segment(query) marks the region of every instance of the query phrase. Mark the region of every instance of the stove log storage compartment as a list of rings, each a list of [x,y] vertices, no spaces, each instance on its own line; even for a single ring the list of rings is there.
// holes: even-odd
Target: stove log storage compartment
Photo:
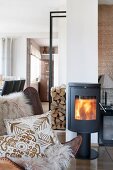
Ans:
[[[77,134],[82,136],[82,143],[77,155],[77,158],[86,159],[94,159],[98,157],[98,152],[92,149],[91,148],[91,133],[97,132],[99,131],[100,119],[100,111],[99,107],[100,97],[100,84],[92,84],[74,83],[69,83],[68,86],[68,129],[74,132],[77,132]]]

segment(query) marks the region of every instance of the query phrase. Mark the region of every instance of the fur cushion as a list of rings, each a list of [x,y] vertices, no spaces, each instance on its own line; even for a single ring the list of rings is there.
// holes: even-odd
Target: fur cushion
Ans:
[[[25,96],[23,92],[17,92],[19,93],[15,92],[17,93],[8,94],[10,95],[0,96],[0,135],[2,135],[6,134],[6,130],[3,119],[13,119],[17,118],[22,117],[33,115],[33,112],[31,107],[28,103],[28,99]]]
[[[45,150],[45,155],[42,157],[38,157],[38,159],[28,159],[24,160],[20,159],[17,159],[16,162],[17,163],[22,166],[25,167],[26,170],[60,170],[65,169],[65,170],[69,167],[70,163],[72,157],[74,157],[72,153],[72,151],[69,145],[63,146],[65,145],[60,144],[56,144],[52,146],[49,146],[49,148]]]

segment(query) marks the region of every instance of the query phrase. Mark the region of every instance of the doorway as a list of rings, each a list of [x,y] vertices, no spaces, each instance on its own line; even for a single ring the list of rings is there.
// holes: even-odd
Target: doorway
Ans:
[[[44,39],[34,38],[29,38],[28,41],[27,45],[28,53],[27,51],[28,57],[27,55],[28,60],[27,65],[28,68],[27,71],[29,86],[31,86],[35,88],[39,93],[40,98],[41,102],[49,102],[49,38],[47,42],[47,40],[43,38]],[[58,57],[57,52],[58,54],[58,47],[56,43],[56,46],[53,47],[52,63],[53,67],[53,76],[52,78],[54,83],[54,81],[56,82],[57,80],[56,75],[56,71],[58,66],[55,63],[55,69],[54,66],[54,57],[57,64]],[[55,75],[54,73],[55,71]]]

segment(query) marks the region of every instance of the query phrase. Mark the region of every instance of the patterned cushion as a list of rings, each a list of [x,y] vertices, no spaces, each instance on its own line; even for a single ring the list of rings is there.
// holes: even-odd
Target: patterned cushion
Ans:
[[[16,135],[24,133],[27,130],[31,130],[35,132],[37,139],[37,140],[40,145],[41,151],[42,153],[45,149],[46,148],[50,145],[54,143],[59,143],[59,142],[56,135],[52,129],[51,126],[51,113],[49,112],[46,113],[41,115],[37,115],[21,118],[13,120],[4,120],[5,122],[6,127],[8,135],[9,134],[14,134]]]
[[[13,135],[8,135],[0,136],[0,157],[7,157],[11,159],[12,158],[36,158],[42,154],[40,154],[40,150],[39,143],[38,145],[35,135],[35,133],[29,130],[24,133],[17,136]]]
[[[52,113],[49,112],[45,113],[41,115],[37,115],[25,117],[20,118],[16,119],[4,119],[5,124],[7,131],[8,134],[20,134],[29,129],[30,129],[34,130],[38,132],[43,130],[49,127],[50,129],[51,125],[51,114]]]

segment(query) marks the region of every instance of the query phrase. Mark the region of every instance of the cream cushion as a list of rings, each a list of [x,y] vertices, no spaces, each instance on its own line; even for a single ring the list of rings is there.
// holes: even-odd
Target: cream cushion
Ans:
[[[9,134],[13,134],[17,135],[23,133],[27,130],[31,130],[35,132],[37,137],[38,143],[40,143],[41,147],[41,151],[42,153],[45,149],[46,148],[51,144],[55,143],[59,143],[58,139],[56,135],[52,129],[51,126],[51,114],[52,113],[48,112],[46,113],[45,113],[41,115],[37,115],[26,117],[21,118],[13,120],[8,119],[10,120],[5,119],[4,121],[6,126],[7,132]]]
[[[19,136],[13,135],[8,135],[0,136],[0,157],[8,157],[9,159],[16,158],[23,158],[21,159],[30,158],[37,158],[40,154],[40,147],[38,143],[37,142],[35,135],[35,133],[31,131],[26,131],[25,133],[21,134],[17,135]]]

